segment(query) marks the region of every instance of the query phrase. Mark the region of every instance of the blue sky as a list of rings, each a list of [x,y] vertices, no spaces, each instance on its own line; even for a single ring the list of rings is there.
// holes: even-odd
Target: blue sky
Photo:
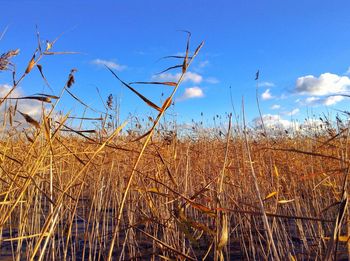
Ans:
[[[329,96],[341,93],[350,93],[350,68],[350,16],[348,12],[350,5],[349,1],[291,1],[287,0],[255,1],[240,0],[234,1],[181,1],[69,1],[63,0],[54,2],[22,0],[17,1],[1,0],[1,9],[6,11],[1,13],[0,30],[8,29],[0,43],[0,53],[18,48],[22,51],[14,60],[19,74],[25,69],[37,44],[35,28],[37,24],[42,39],[51,41],[64,32],[54,47],[53,51],[76,51],[80,54],[45,57],[41,62],[46,76],[55,94],[59,92],[66,80],[71,68],[77,68],[76,79],[72,92],[97,109],[103,108],[96,90],[98,86],[104,101],[110,93],[120,100],[122,120],[130,114],[139,115],[157,114],[121,85],[101,64],[108,63],[113,66],[120,77],[127,82],[176,78],[176,72],[155,76],[158,72],[176,62],[168,60],[159,60],[162,56],[178,54],[184,51],[187,36],[179,30],[192,31],[192,49],[204,40],[205,45],[190,69],[190,73],[178,92],[175,107],[169,110],[169,116],[176,115],[179,122],[188,122],[192,119],[202,120],[201,112],[208,123],[214,115],[224,115],[232,110],[230,95],[230,85],[236,110],[240,110],[243,96],[248,121],[252,121],[259,115],[255,98],[255,72],[260,69],[259,90],[260,105],[266,120],[279,121],[287,125],[293,118],[303,122],[305,117],[323,113],[336,115],[336,109],[345,110],[349,101],[339,96]],[[37,71],[33,71],[21,84],[18,95],[51,92],[45,85]],[[159,105],[164,98],[161,93],[169,93],[169,87],[149,86],[137,86],[138,90]],[[78,116],[83,110],[74,100],[67,97],[62,101],[60,109]],[[1,72],[0,77],[0,88],[11,82],[10,73]]]

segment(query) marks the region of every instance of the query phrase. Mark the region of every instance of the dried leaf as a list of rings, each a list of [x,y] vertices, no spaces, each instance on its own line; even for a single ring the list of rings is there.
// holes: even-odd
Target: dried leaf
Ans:
[[[155,104],[138,92],[128,84],[123,81],[116,75],[112,69],[107,66],[106,66],[109,71],[125,86],[133,92],[139,97],[146,103],[151,107],[155,109],[160,112],[161,110],[161,108],[160,108]]]
[[[273,196],[277,195],[277,191],[273,191],[275,192],[272,192],[265,197],[264,200],[268,200],[270,198],[275,197]]]
[[[172,99],[170,98],[172,97],[168,97],[163,104],[161,110],[163,111],[170,107]]]
[[[28,123],[32,125],[38,129],[40,129],[40,125],[38,121],[34,120],[32,117],[27,114],[23,113],[19,111],[18,111],[24,118],[26,121]]]
[[[50,95],[41,93],[36,93],[38,94],[34,94],[38,96],[43,96],[48,97],[54,99],[59,99],[59,97],[54,95]]]
[[[128,84],[131,84],[129,85],[134,84],[144,84],[159,85],[163,85],[172,86],[174,87],[178,84],[175,82],[132,82]]]
[[[9,116],[10,127],[11,126],[13,126],[13,111],[12,113],[13,109],[13,106],[11,105],[8,110]]]
[[[279,172],[276,165],[274,165],[274,169],[276,177],[279,177]]]
[[[32,58],[29,62],[25,72],[27,74],[31,71],[35,64],[35,53]]]
[[[201,42],[200,44],[196,49],[193,56],[196,56],[202,47],[203,47],[204,43],[205,42]]]
[[[42,69],[42,65],[38,64],[36,65],[40,73],[40,74],[47,86],[49,86],[49,84],[46,78],[43,73]]]
[[[283,199],[285,200],[279,200],[278,203],[280,204],[284,204],[289,203],[295,201],[295,199],[291,199],[289,200]]]
[[[186,32],[188,33],[188,37],[186,47],[186,52],[182,67],[182,71],[183,75],[187,70],[188,64],[188,59],[189,47],[191,34],[190,32]]]
[[[156,74],[157,75],[161,74],[170,70],[178,68],[182,68],[183,66],[183,64],[179,65],[177,65],[169,67],[166,69]]]
[[[34,140],[25,132],[24,132],[27,139],[29,141],[32,143],[34,143]]]
[[[196,209],[201,211],[201,212],[211,215],[216,213],[211,209],[201,204],[200,204],[193,202],[188,202],[192,207]]]
[[[185,57],[185,56],[171,55],[170,56],[166,56],[161,58],[162,59],[173,58],[180,59],[184,59]],[[189,59],[192,59],[192,56],[188,56]]]

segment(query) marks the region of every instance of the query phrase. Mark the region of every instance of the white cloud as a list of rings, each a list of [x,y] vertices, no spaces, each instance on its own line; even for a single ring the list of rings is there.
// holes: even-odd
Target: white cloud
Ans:
[[[270,82],[262,82],[257,84],[259,85],[257,86],[262,87],[273,87],[276,85],[274,83]]]
[[[204,93],[202,89],[200,87],[196,86],[193,87],[187,88],[186,88],[182,96],[178,99],[179,101],[189,99],[195,98],[199,98],[204,97]]]
[[[337,95],[333,95],[324,98],[316,97],[312,96],[307,98],[302,102],[300,103],[313,106],[321,105],[324,105],[329,106],[334,105],[339,102],[345,99],[345,97],[343,96]]]
[[[324,131],[327,126],[325,123],[318,119],[305,119],[301,124],[296,121],[291,121],[283,119],[281,116],[277,115],[270,114],[266,114],[262,116],[266,130],[270,133],[275,133],[279,131],[287,130],[289,132],[295,132],[302,133],[307,135],[316,131]],[[262,118],[258,117],[253,120],[254,127],[258,129],[262,129],[262,124],[261,119]]]
[[[343,93],[349,90],[350,85],[350,81],[349,77],[345,76],[340,76],[335,74],[329,73],[325,73],[317,77],[310,75],[299,77],[296,82],[295,91],[300,94],[319,96],[336,94]]]
[[[35,118],[37,118],[41,115],[42,109],[42,102],[34,100],[18,100],[17,106],[17,110],[27,114]],[[7,84],[0,84],[0,98],[2,98],[6,96],[10,90],[13,87]],[[25,95],[20,91],[21,90],[17,88],[10,94],[9,98],[15,98],[22,97]],[[3,103],[0,108],[0,120],[3,120],[4,113],[5,111],[5,107]],[[8,99],[7,102],[7,107],[8,109],[10,105],[15,106],[16,102],[16,100]],[[22,116],[20,116],[18,112],[14,120],[21,122],[25,122],[25,121]]]
[[[274,130],[278,129],[288,129],[292,127],[293,125],[293,123],[292,122],[281,118],[281,116],[277,115],[270,114],[266,114],[262,116],[262,120],[261,119],[260,117],[255,118],[253,121],[254,126],[258,128],[262,128],[262,121],[263,119],[263,121],[265,128]]]
[[[263,92],[261,96],[263,100],[268,100],[273,98],[272,94],[270,93],[270,89],[266,89],[265,92]]]
[[[271,106],[272,111],[273,110],[277,110],[281,108],[281,106],[277,104],[275,104]]]
[[[173,73],[165,73],[167,72],[156,75],[152,75],[152,80],[161,81],[168,81],[177,82],[181,76],[181,73],[171,74]],[[186,73],[184,77],[183,82],[191,82],[197,84],[201,83],[203,81],[203,77],[200,74],[192,72],[191,73],[190,71]]]
[[[319,103],[319,102],[321,99],[322,98],[312,96],[305,99],[306,104],[311,105]]]
[[[286,115],[291,116],[295,115],[299,113],[300,109],[296,108],[294,109],[286,114]]]
[[[345,98],[342,96],[332,96],[328,97],[323,100],[323,104],[327,106],[335,105],[337,103],[343,100]]]
[[[127,68],[127,66],[118,64],[112,61],[100,59],[94,59],[96,60],[92,60],[91,63],[98,66],[107,66],[111,68],[112,69],[119,71],[121,71]]]

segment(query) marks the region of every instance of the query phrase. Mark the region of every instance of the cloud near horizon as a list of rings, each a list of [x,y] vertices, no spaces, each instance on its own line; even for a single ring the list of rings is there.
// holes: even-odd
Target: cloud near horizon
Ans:
[[[254,127],[258,128],[262,128],[262,123],[264,123],[265,128],[270,129],[288,129],[292,127],[293,125],[294,124],[290,121],[283,119],[280,115],[272,114],[265,114],[262,116],[262,120],[260,117],[253,119],[253,123]]]
[[[34,118],[39,118],[41,114],[42,110],[42,102],[34,100],[18,100],[17,106],[17,110],[21,112],[29,115]],[[5,110],[7,110],[8,109],[10,105],[15,106],[16,102],[16,100],[12,100],[10,99],[6,102],[8,102],[8,106],[1,106],[0,109],[0,120],[4,120],[4,116]],[[10,90],[13,87],[7,84],[0,84],[0,97],[5,97]],[[16,88],[11,94],[8,98],[16,98],[20,97],[25,96],[20,89]],[[25,123],[25,121],[23,117],[18,113],[17,112],[14,121],[17,121],[21,123]]]
[[[265,114],[261,117],[264,123],[265,128],[270,131],[282,131],[282,130],[302,132],[311,132],[318,130],[326,129],[326,124],[320,120],[318,119],[305,119],[303,122],[291,121],[283,119],[280,115],[272,114]],[[254,127],[257,128],[262,129],[262,122],[260,117],[256,117],[252,122]]]
[[[127,67],[127,66],[115,63],[115,62],[109,60],[105,60],[97,58],[97,59],[92,60],[91,63],[98,66],[107,66],[112,69],[119,71],[122,71],[126,69]]]

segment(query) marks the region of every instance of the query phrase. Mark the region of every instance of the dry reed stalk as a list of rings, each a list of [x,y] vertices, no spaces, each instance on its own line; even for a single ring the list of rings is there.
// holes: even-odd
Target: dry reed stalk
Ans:
[[[244,136],[246,148],[250,166],[251,171],[250,172],[253,178],[254,185],[259,202],[260,208],[263,215],[262,217],[266,231],[267,234],[269,239],[269,245],[271,245],[274,260],[278,261],[280,258],[277,251],[273,237],[273,235],[267,218],[265,209],[261,195],[256,174],[255,175],[255,170],[253,164],[253,159],[252,159],[248,140],[246,123],[245,121],[245,117],[243,101],[242,100],[243,118],[243,122]]]
[[[139,163],[147,146],[150,141],[153,134],[159,122],[163,116],[166,110],[171,104],[171,102],[175,94],[181,83],[188,68],[200,50],[203,45],[203,43],[200,44],[195,51],[191,59],[188,61],[189,44],[190,38],[190,33],[187,41],[186,54],[183,62],[182,69],[182,73],[172,92],[166,100],[163,105],[161,109],[160,109],[155,105],[147,99],[141,95],[138,95],[139,97],[152,107],[157,109],[159,113],[147,135],[140,152],[134,164],[130,175],[128,179],[126,187],[124,191],[121,203],[119,208],[116,227],[114,229],[113,236],[108,256],[108,260],[111,260],[116,237],[118,232],[121,220],[122,213],[124,209],[124,206],[128,193]],[[119,79],[119,78],[112,70],[108,68],[114,75],[120,81],[131,90],[137,94],[137,92],[132,88]],[[171,67],[171,69],[175,67]]]

